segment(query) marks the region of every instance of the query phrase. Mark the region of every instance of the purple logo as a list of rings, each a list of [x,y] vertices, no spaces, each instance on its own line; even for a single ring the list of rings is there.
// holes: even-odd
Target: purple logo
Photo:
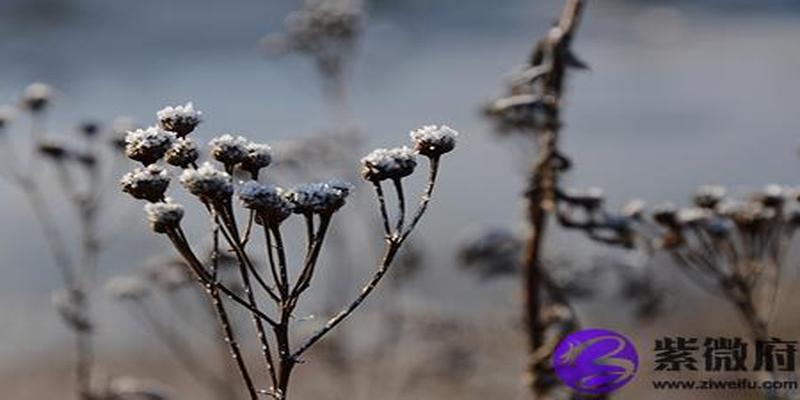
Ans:
[[[623,386],[632,380],[637,369],[639,360],[635,347],[629,339],[618,333],[603,329],[588,329],[575,332],[567,336],[558,344],[553,355],[552,363],[557,375],[566,385],[583,394],[603,394],[611,392]]]

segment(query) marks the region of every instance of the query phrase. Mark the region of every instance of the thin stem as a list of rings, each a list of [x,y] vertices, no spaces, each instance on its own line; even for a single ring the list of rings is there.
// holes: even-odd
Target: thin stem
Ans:
[[[335,327],[349,316],[368,296],[377,286],[380,281],[388,270],[400,247],[401,243],[393,240],[387,240],[386,249],[379,266],[372,276],[362,288],[358,296],[346,307],[329,320],[323,327],[313,334],[300,345],[292,354],[291,359],[297,359],[306,351]]]
[[[320,220],[320,224],[314,237],[314,241],[306,258],[306,263],[302,272],[296,283],[291,296],[295,303],[302,292],[308,288],[314,273],[325,237],[329,227],[332,216],[332,214],[326,214],[321,216]]]
[[[380,208],[380,212],[383,224],[384,232],[387,237],[391,237],[392,235],[386,204],[385,196],[382,187],[381,183],[378,181],[373,182],[374,187],[379,203]]]
[[[434,190],[440,164],[440,160],[438,156],[429,157],[429,175],[425,191],[421,197],[419,205],[412,218],[411,222],[404,233],[401,235],[403,242],[407,237],[413,231],[426,211],[432,197],[433,190]]]
[[[395,190],[398,200],[398,207],[399,211],[395,228],[396,232],[402,232],[405,221],[405,212],[406,208],[405,199],[402,182],[400,178],[393,178],[393,182]]]

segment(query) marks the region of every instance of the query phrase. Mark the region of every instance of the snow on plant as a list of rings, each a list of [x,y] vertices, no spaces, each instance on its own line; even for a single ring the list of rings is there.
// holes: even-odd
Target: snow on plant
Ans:
[[[181,168],[179,180],[184,189],[197,198],[210,218],[213,241],[212,257],[207,262],[198,257],[183,228],[184,207],[170,200],[161,188],[163,181],[162,167],[157,166],[161,159],[186,147],[186,137],[174,140],[169,133],[161,133],[157,127],[142,131],[132,131],[127,142],[137,150],[128,152],[132,159],[147,165],[146,169],[138,169],[122,178],[122,190],[147,202],[145,209],[150,226],[157,233],[165,235],[184,259],[188,270],[206,290],[215,310],[225,337],[251,399],[266,394],[279,399],[286,399],[292,372],[306,352],[355,311],[377,286],[391,266],[399,251],[426,211],[434,188],[441,156],[454,148],[456,132],[448,127],[437,133],[412,134],[417,151],[405,147],[375,150],[361,160],[362,175],[374,188],[384,229],[384,253],[373,273],[354,300],[333,316],[315,332],[292,346],[294,312],[300,300],[310,287],[320,260],[326,236],[337,212],[345,206],[353,185],[336,179],[300,184],[288,189],[258,182],[259,171],[271,164],[272,156],[270,146],[251,142],[242,136],[224,135],[210,141],[210,155],[218,164],[206,162],[199,166],[194,162],[168,162]],[[244,308],[251,314],[266,371],[265,382],[257,381],[244,359],[223,298]],[[428,159],[428,181],[415,212],[407,219],[404,180],[417,168],[416,152]],[[297,268],[292,268],[283,233],[285,225],[299,219],[305,227],[305,253]],[[245,290],[241,292],[219,278],[219,261],[224,249],[234,253],[239,275],[238,284]],[[259,230],[265,245],[265,270],[261,270],[247,249]],[[383,189],[384,181],[391,181],[397,198],[397,211],[390,213]],[[256,301],[263,296],[273,304],[272,311]],[[246,223],[240,225],[238,213],[247,213]],[[248,176],[245,181],[238,181],[238,176]]]

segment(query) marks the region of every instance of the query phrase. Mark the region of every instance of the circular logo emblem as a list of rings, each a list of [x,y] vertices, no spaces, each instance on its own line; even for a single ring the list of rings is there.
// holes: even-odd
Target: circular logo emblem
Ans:
[[[557,375],[566,385],[583,394],[604,394],[609,393],[625,385],[633,378],[638,366],[638,357],[635,347],[629,339],[616,332],[603,329],[588,329],[575,332],[567,336],[558,344],[553,355],[552,363]]]

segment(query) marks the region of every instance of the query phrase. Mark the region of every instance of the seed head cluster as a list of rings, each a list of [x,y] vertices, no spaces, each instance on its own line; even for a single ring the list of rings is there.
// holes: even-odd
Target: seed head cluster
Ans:
[[[445,125],[438,126],[434,125],[427,125],[413,131],[409,134],[414,145],[414,149],[420,154],[430,157],[436,157],[449,152],[455,148],[456,140],[458,132]]]
[[[181,184],[191,193],[205,201],[215,202],[229,198],[233,192],[233,182],[231,176],[227,173],[218,169],[210,162],[206,162],[197,169],[187,169],[181,174],[180,179]]]
[[[171,146],[175,139],[175,134],[156,127],[151,127],[144,129],[139,129],[129,132],[126,137],[126,145],[125,152],[128,157],[133,160],[138,161],[145,165],[153,164],[164,156]]]
[[[124,175],[120,182],[123,191],[138,199],[146,200],[150,202],[157,202],[163,199],[170,182],[170,178],[164,168],[155,164],[151,164],[143,168],[138,168]]]
[[[254,181],[247,181],[239,191],[239,197],[245,208],[256,211],[261,222],[279,224],[292,214],[294,207],[293,203],[289,201],[287,191],[279,187],[272,185],[267,185]]]
[[[171,106],[166,107],[157,112],[158,123],[161,128],[167,131],[174,132],[180,138],[184,137],[191,133],[202,121],[202,111],[195,110],[192,102],[185,103],[185,105]]]
[[[145,204],[144,208],[148,221],[153,231],[157,233],[166,233],[173,229],[177,228],[184,214],[184,208],[179,204],[172,202],[171,198],[167,198],[163,201]]]
[[[191,138],[177,138],[165,155],[165,161],[169,164],[177,167],[186,168],[195,163],[199,157],[197,146]]]

